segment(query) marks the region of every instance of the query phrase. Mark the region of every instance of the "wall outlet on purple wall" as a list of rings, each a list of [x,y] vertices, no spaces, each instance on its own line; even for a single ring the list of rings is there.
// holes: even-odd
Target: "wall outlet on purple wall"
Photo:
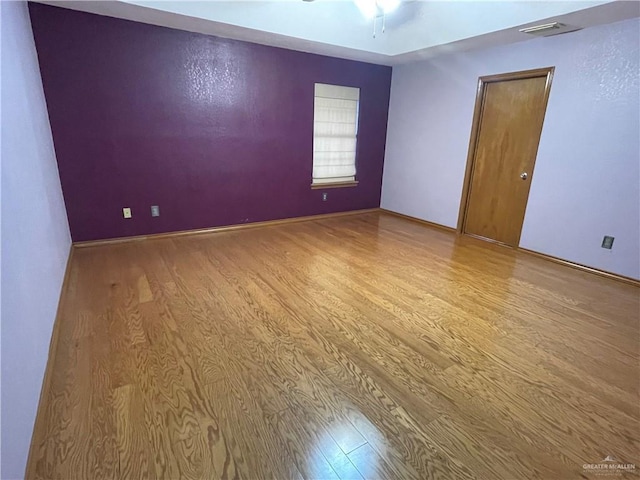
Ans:
[[[63,190],[69,207],[68,218],[74,242],[206,228],[378,207],[380,201],[392,67],[321,56],[160,27],[29,2],[31,18]],[[318,191],[308,188],[313,172],[314,83],[321,82],[360,88],[358,139],[358,187],[332,191],[332,205],[318,205]],[[134,222],[122,222],[116,215],[100,216],[94,212],[117,212],[124,201],[140,209]],[[162,221],[143,211],[149,200],[179,213],[168,212]],[[208,75],[192,74],[204,67]]]

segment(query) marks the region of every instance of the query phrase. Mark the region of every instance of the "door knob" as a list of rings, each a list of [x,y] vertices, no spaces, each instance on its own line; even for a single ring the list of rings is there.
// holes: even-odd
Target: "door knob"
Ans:
[[[524,173],[521,173],[520,177],[522,180],[526,180],[528,178],[528,174],[526,172],[522,172]]]

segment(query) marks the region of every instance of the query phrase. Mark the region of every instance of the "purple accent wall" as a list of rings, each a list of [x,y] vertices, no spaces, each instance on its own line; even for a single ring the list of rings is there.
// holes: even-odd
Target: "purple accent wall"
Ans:
[[[192,229],[375,207],[379,207],[391,76],[390,67],[337,59],[197,34],[37,4],[29,5],[68,217],[73,241],[81,241]],[[328,201],[322,202],[322,190],[311,190],[313,123],[313,97],[315,81],[361,88],[359,136],[357,151],[358,187],[327,190]],[[149,206],[160,205],[161,217],[151,218]],[[122,219],[122,207],[132,207],[133,219]]]

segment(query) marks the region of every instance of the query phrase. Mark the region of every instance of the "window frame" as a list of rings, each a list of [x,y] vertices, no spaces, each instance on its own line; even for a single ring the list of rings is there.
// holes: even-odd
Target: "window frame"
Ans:
[[[358,147],[359,133],[360,111],[360,100],[361,88],[345,85],[332,84],[320,82],[314,82],[314,105],[313,128],[312,170],[311,189],[326,189],[333,188],[356,187],[359,183],[357,178],[358,172]],[[316,136],[315,132],[316,122],[316,100],[319,96],[317,90],[318,85],[348,89],[357,89],[357,94],[355,120],[355,136],[354,134],[355,145],[353,161],[353,166],[355,171],[353,176],[345,177],[326,177],[328,181],[316,181],[323,179],[313,177],[313,168],[316,164],[315,153],[315,146]],[[334,97],[324,97],[327,98],[333,98],[337,100],[340,98]],[[339,180],[339,178],[344,178],[348,180]]]

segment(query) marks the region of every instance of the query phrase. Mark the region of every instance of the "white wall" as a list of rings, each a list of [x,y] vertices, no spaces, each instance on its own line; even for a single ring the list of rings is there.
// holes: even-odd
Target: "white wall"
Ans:
[[[633,19],[553,37],[542,38],[507,46],[441,57],[430,61],[394,67],[393,72],[381,207],[451,227],[456,227],[466,162],[478,76],[551,66],[556,67],[525,218],[520,246],[532,250],[629,277],[640,278],[640,99],[639,66],[640,20]],[[603,235],[615,236],[614,250],[608,251],[600,247]]]
[[[1,479],[23,478],[28,451],[48,353],[49,344],[71,241],[63,200],[45,101],[26,2],[0,2],[1,46],[1,253],[1,419]]]

